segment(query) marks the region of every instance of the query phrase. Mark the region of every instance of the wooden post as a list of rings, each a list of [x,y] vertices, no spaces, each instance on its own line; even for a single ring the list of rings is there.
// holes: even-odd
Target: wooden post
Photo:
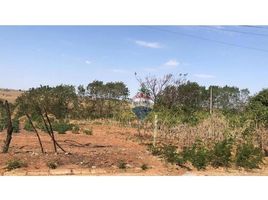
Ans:
[[[31,125],[35,132],[38,139],[42,154],[43,153],[44,155],[44,149],[42,144],[41,139],[38,132],[33,123],[28,113],[26,113],[26,115]]]
[[[212,86],[210,86],[210,115],[212,115],[213,111],[213,102],[212,104],[213,99],[213,95]]]
[[[11,114],[9,105],[8,101],[5,101],[5,106],[8,119],[7,132],[6,140],[4,142],[4,147],[3,145],[2,153],[7,153],[12,139],[13,127],[11,118]]]
[[[153,145],[155,148],[156,144],[157,130],[158,126],[157,128],[158,118],[157,120],[158,116],[156,115],[155,114],[154,127],[153,140]]]

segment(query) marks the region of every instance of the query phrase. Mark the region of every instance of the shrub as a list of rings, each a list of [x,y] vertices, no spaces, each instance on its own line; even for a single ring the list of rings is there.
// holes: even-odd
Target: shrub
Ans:
[[[30,131],[34,131],[34,130],[29,120],[26,120],[25,124],[24,125],[24,130],[28,131],[32,132]]]
[[[13,119],[12,121],[13,129],[14,134],[15,133],[19,133],[20,131],[19,124],[19,120],[17,119]]]
[[[162,149],[158,147],[154,147],[151,143],[149,146],[148,144],[148,150],[153,154],[151,155],[158,156],[162,154]]]
[[[141,169],[145,171],[146,170],[149,168],[147,164],[142,164]]]
[[[191,162],[193,166],[199,170],[201,169],[205,169],[206,167],[209,163],[209,151],[205,146],[200,140],[197,140],[193,145],[192,147],[188,147],[184,148],[183,153],[182,151],[182,156],[185,161],[187,161],[187,160]]]
[[[260,148],[256,147],[251,143],[244,143],[240,145],[239,145],[237,149],[236,156],[236,165],[240,167],[245,167],[243,168],[250,169],[259,168],[259,165],[263,163],[263,158],[264,156]]]
[[[166,162],[169,162],[173,164],[177,162],[179,154],[178,156],[178,153],[175,151],[177,151],[177,147],[172,145],[165,145],[163,148],[163,154],[164,158],[168,161]]]
[[[83,130],[83,133],[87,135],[93,135],[93,131],[91,127],[90,129],[87,129]]]
[[[118,168],[121,169],[126,169],[126,167],[127,163],[121,160],[118,162]]]
[[[229,167],[232,160],[231,157],[232,157],[232,153],[233,141],[232,139],[227,139],[227,138],[222,141],[215,143],[213,148],[211,151],[210,160],[211,158],[211,165],[214,167]]]
[[[58,167],[58,163],[54,161],[49,161],[47,164],[47,166],[51,169],[56,169]]]
[[[72,133],[77,134],[79,133],[80,127],[77,125],[73,125],[72,129]]]
[[[26,163],[20,160],[16,159],[12,160],[11,160],[6,163],[7,166],[6,167],[7,170],[9,171],[19,168],[26,167],[27,165]]]
[[[55,122],[52,124],[53,130],[57,131],[59,134],[65,134],[66,132],[67,131],[72,130],[73,125],[63,121],[58,121],[60,122]]]

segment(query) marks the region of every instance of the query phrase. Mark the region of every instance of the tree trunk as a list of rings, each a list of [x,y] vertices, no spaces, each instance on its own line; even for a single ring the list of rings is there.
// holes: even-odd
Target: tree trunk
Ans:
[[[9,148],[9,146],[11,142],[12,138],[13,128],[11,117],[10,109],[8,101],[5,101],[5,107],[8,119],[8,123],[7,132],[6,140],[4,141],[4,145],[2,151],[2,153],[7,153]]]

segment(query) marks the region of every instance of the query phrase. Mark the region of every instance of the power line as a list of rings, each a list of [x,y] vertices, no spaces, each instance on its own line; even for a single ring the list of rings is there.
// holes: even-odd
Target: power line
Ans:
[[[151,30],[156,30],[173,34],[186,36],[201,40],[213,42],[220,44],[231,46],[247,49],[268,53],[268,50],[266,49],[257,48],[248,46],[240,45],[232,43],[230,43],[222,41],[212,39],[203,37],[181,32],[168,30],[166,29],[159,28],[148,26],[141,26],[144,28],[153,29]]]
[[[268,34],[257,33],[247,32],[241,31],[230,29],[222,29],[209,26],[199,26],[201,27],[210,29],[215,30],[227,32],[232,32],[244,34],[257,36],[261,36],[268,37]]]
[[[241,25],[241,27],[253,28],[264,29],[268,29],[268,27],[266,26],[260,26],[246,25]]]

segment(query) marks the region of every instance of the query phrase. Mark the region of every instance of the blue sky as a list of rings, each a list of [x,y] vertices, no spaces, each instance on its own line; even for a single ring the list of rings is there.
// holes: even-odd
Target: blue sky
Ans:
[[[188,73],[188,80],[196,81],[202,85],[208,86],[212,84],[237,86],[243,88],[249,88],[252,94],[268,86],[268,28],[258,28],[242,26],[215,26],[211,27],[191,26],[159,26],[155,27],[129,26],[0,26],[0,67],[1,71],[0,88],[29,89],[27,88],[43,85],[71,84],[76,85],[82,84],[86,85],[93,80],[114,81],[124,81],[130,89],[132,96],[137,91],[138,85],[134,75],[136,71],[141,78],[149,74],[159,76],[169,73]],[[255,50],[217,43],[216,41],[256,48],[261,50]],[[200,40],[194,36],[205,38]],[[248,32],[248,34],[240,32]]]

